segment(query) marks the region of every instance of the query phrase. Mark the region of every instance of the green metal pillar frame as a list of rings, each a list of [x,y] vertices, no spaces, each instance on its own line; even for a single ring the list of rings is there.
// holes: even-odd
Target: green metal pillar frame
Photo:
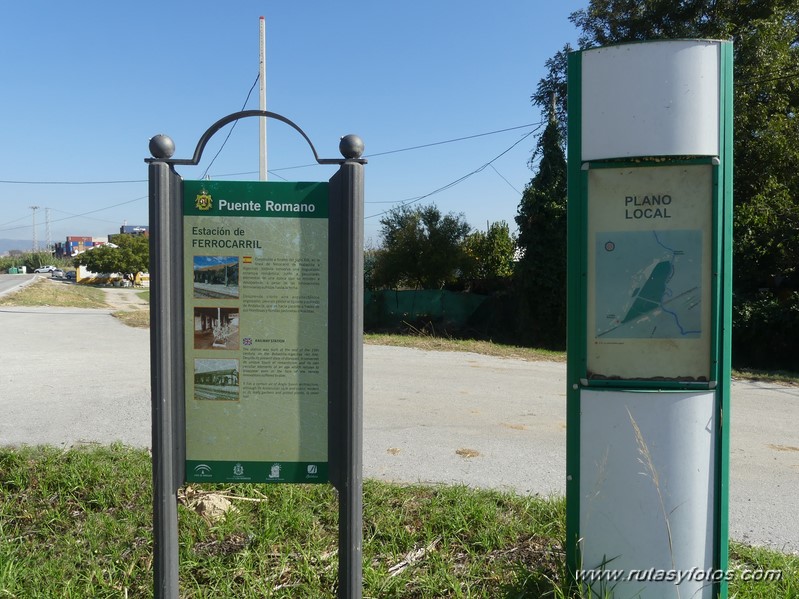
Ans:
[[[718,152],[713,154],[649,155],[630,154],[585,158],[583,148],[585,106],[594,99],[583,94],[584,54],[603,48],[571,53],[568,58],[568,260],[567,403],[566,556],[568,569],[577,585],[581,569],[596,565],[584,563],[583,548],[586,531],[580,528],[586,488],[581,489],[581,460],[585,458],[581,441],[584,437],[581,430],[586,392],[616,392],[629,394],[631,401],[706,391],[715,394],[712,445],[712,506],[708,507],[707,517],[712,520],[712,568],[721,573],[728,569],[729,448],[732,293],[732,132],[733,114],[732,81],[733,48],[731,43],[705,40],[681,40],[677,43],[713,44],[718,46]],[[702,272],[709,282],[710,319],[708,369],[707,376],[689,380],[685,377],[631,376],[592,377],[589,367],[589,281],[594,274],[590,270],[589,247],[597,241],[589,238],[589,175],[607,169],[622,169],[630,173],[642,173],[654,167],[689,167],[705,172],[710,168],[711,184],[711,207],[710,272]],[[726,577],[712,581],[712,597],[727,597]],[[610,47],[632,53],[642,49],[641,43]],[[607,567],[612,569],[614,556],[608,555]],[[647,42],[643,44],[665,44],[670,42]]]

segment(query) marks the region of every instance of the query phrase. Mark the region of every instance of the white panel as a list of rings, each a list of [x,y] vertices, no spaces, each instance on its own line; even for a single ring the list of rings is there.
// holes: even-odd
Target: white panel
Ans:
[[[644,156],[717,156],[719,152],[719,90],[720,42],[691,40],[628,44],[585,51],[582,56],[582,160],[588,160]]]
[[[705,571],[713,566],[713,524],[715,452],[714,392],[653,392],[593,391],[583,390],[581,394],[580,445],[580,531],[582,546],[582,568],[600,570],[622,570],[625,577],[634,570],[654,569],[681,573],[694,569]],[[604,586],[615,586],[614,598],[641,596],[646,598],[675,597],[710,598],[712,589],[705,581],[684,581],[677,587],[672,581],[650,582],[621,580]]]

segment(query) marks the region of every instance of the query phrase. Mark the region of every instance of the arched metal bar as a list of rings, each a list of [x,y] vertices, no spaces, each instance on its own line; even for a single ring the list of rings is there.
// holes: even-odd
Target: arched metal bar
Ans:
[[[228,115],[220,119],[207,129],[198,142],[192,159],[164,159],[163,162],[174,165],[198,165],[201,159],[204,149],[211,137],[223,127],[232,122],[243,118],[254,117],[262,117],[271,118],[282,122],[288,125],[297,131],[303,137],[310,147],[315,159],[318,164],[341,164],[345,162],[345,158],[327,159],[319,158],[318,154],[310,139],[300,127],[289,119],[279,114],[267,111],[255,110],[245,110]]]

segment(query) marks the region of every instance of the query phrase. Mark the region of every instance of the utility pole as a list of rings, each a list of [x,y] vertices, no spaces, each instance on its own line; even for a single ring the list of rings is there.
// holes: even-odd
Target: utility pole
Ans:
[[[259,107],[261,111],[266,111],[266,61],[265,20],[262,15],[260,18],[259,37],[259,94],[260,100]],[[259,180],[263,181],[267,181],[267,145],[266,118],[262,116],[259,120]]]
[[[37,206],[29,206],[32,211],[32,251],[35,252],[38,250],[37,238],[36,227],[36,211],[41,207]]]
[[[46,226],[46,249],[48,252],[52,250],[52,242],[50,224],[50,208],[45,208]]]

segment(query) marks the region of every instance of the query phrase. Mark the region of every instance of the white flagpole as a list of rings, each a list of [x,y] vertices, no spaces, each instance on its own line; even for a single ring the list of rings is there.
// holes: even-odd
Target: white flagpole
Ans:
[[[259,81],[260,103],[260,110],[266,111],[266,57],[265,20],[262,15],[260,18],[259,57]],[[259,131],[259,146],[260,150],[259,171],[259,180],[263,181],[267,181],[267,145],[266,118],[263,117],[258,119],[260,124]]]

